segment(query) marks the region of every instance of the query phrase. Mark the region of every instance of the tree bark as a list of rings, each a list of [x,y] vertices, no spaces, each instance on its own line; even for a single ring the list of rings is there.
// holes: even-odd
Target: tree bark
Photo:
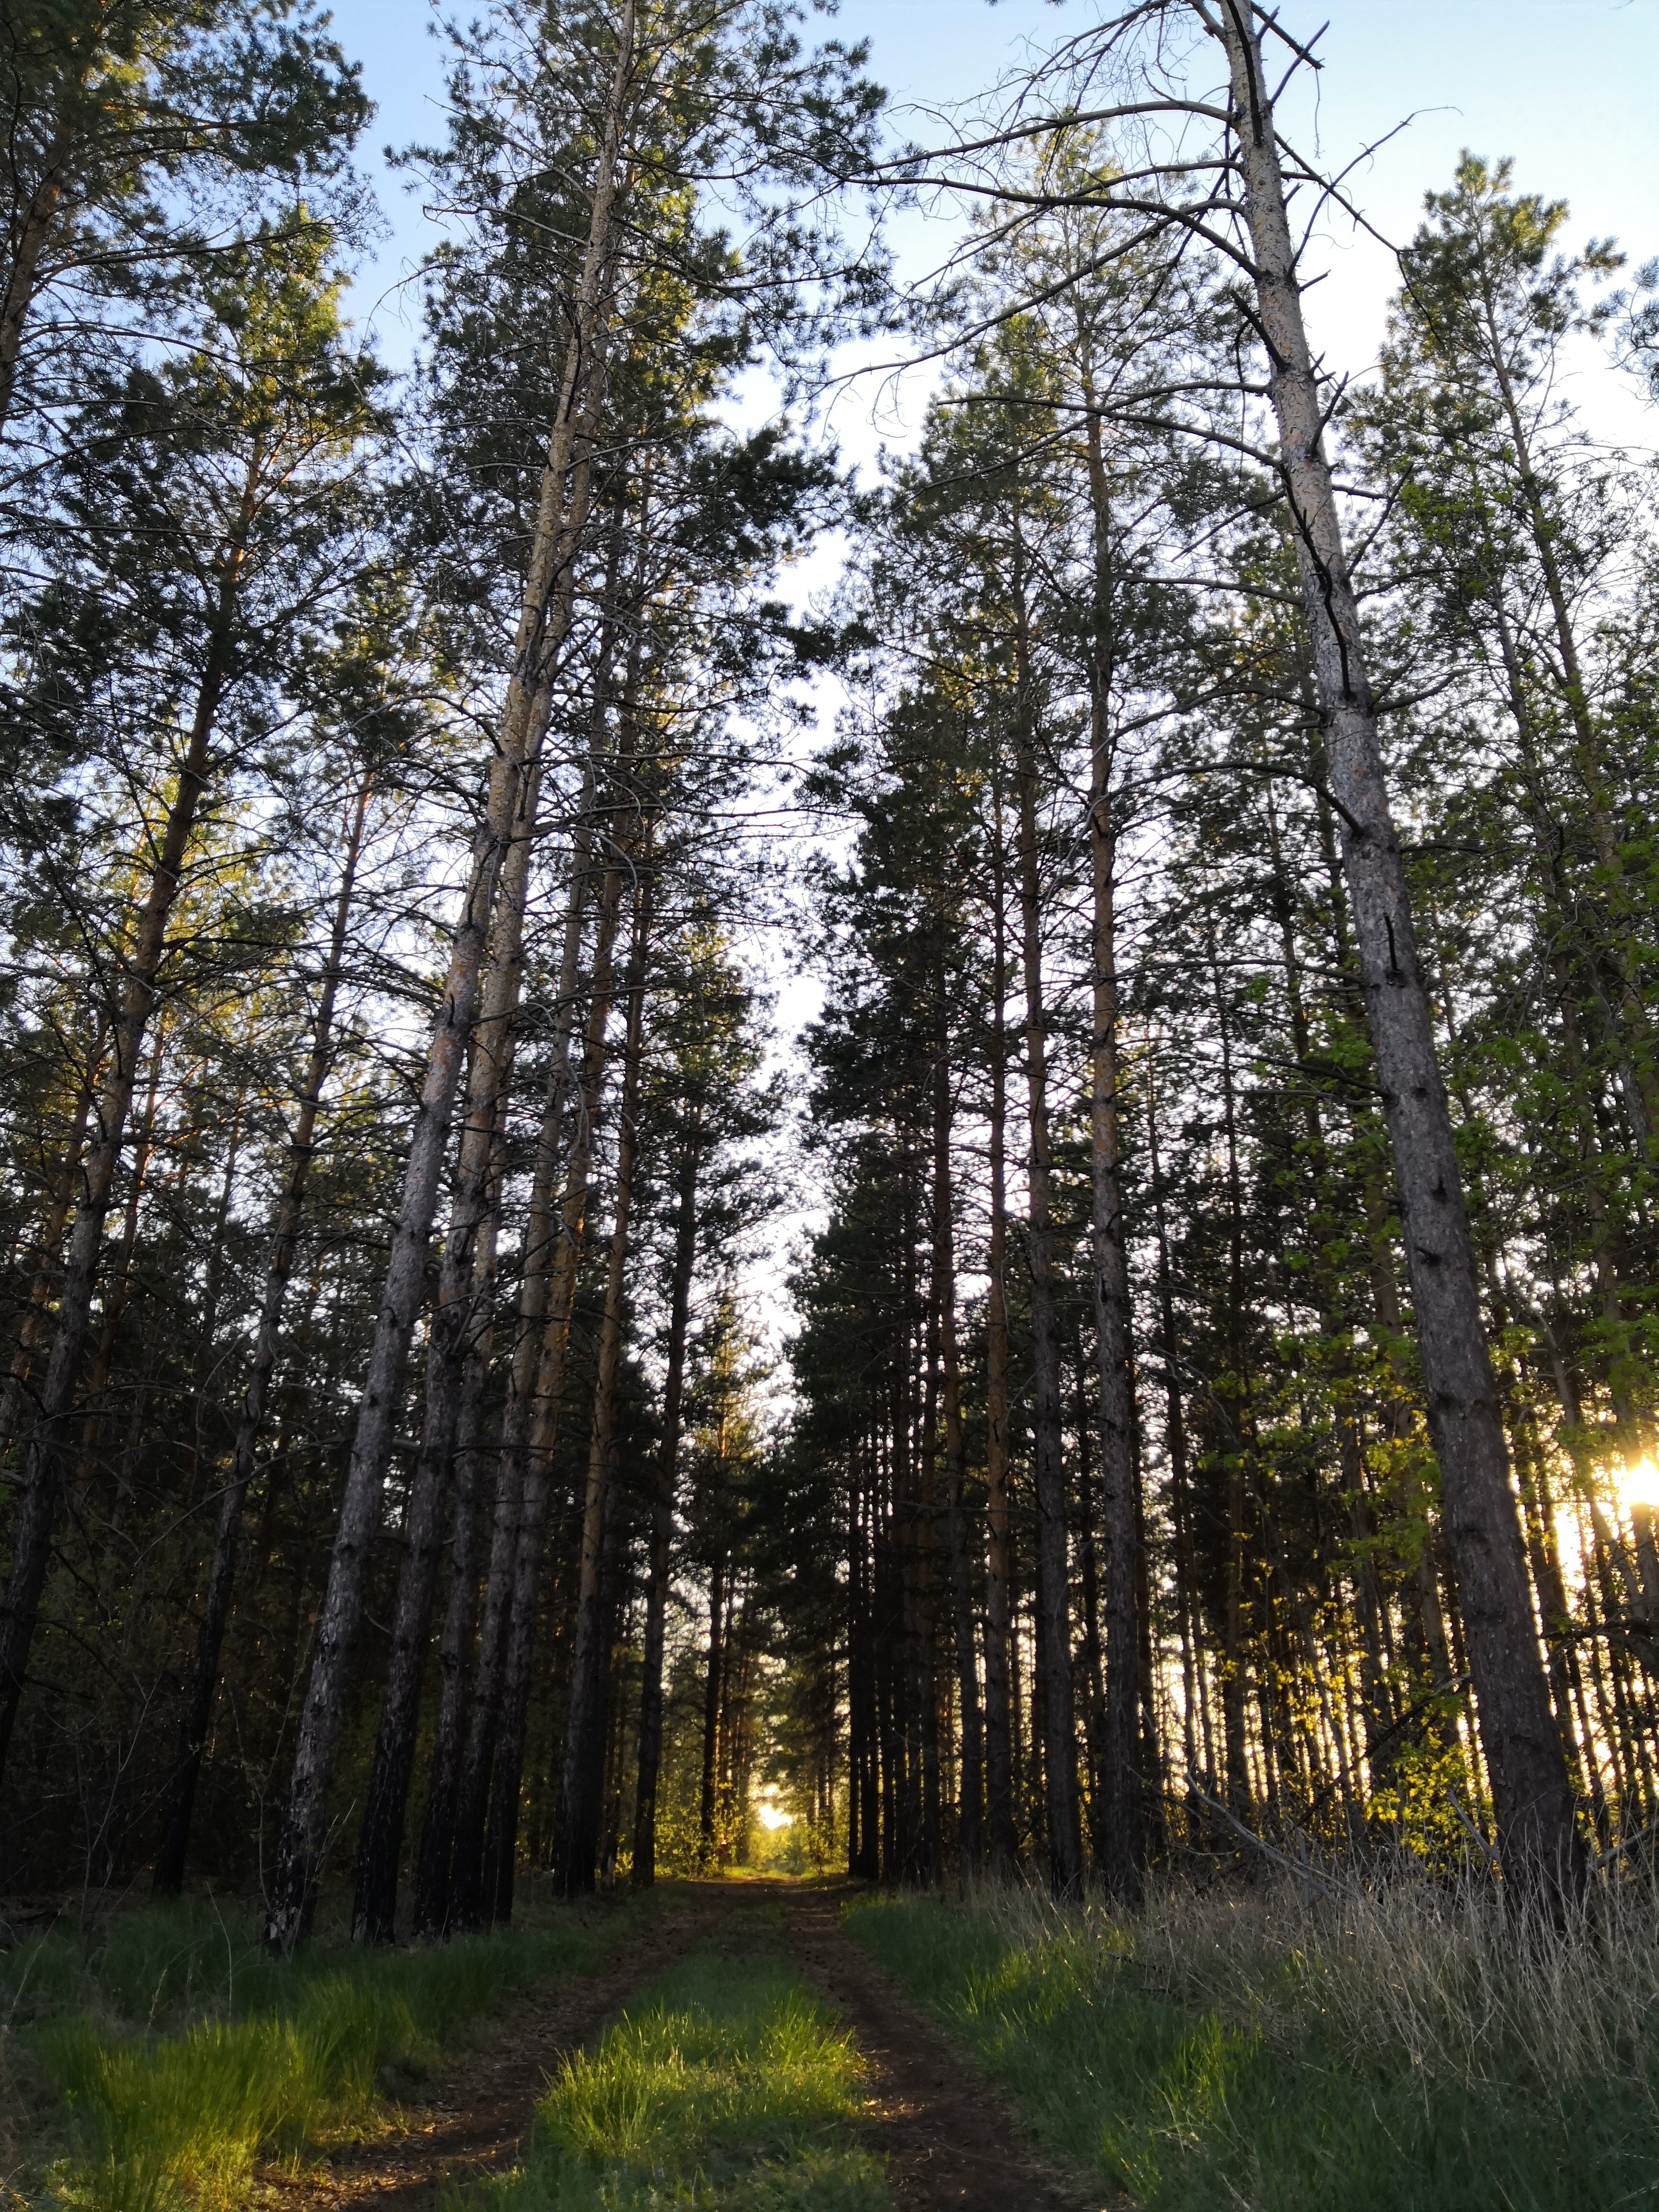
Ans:
[[[660,1440],[653,1503],[652,1539],[643,1636],[632,1882],[636,1888],[654,1883],[656,1863],[656,1812],[661,1754],[665,1642],[690,1296],[697,1247],[696,1195],[702,1133],[695,1121],[684,1135],[678,1180],[678,1212]]]
[[[242,1522],[272,1379],[282,1351],[281,1320],[295,1261],[321,1094],[331,1060],[333,1021],[373,778],[365,774],[354,802],[313,1033],[289,1148],[288,1175],[275,1222],[253,1355],[216,1523],[204,1605],[185,1698],[179,1742],[152,1885],[157,1893],[175,1895],[181,1889],[198,1783],[216,1702],[223,1643],[230,1616]]]
[[[987,1497],[988,1545],[985,1640],[985,1694],[988,1836],[990,1872],[1000,1882],[1012,1880],[1017,1869],[1013,1814],[1013,1753],[1010,1679],[1011,1612],[1011,1536],[1008,1441],[1008,1323],[1006,1290],[1007,1224],[1006,1185],[1007,968],[1005,939],[1004,843],[1000,783],[994,775],[992,861],[994,914],[989,1131],[990,1223],[986,1318],[988,1374]]]
[[[1342,817],[1341,843],[1364,991],[1400,1195],[1430,1425],[1440,1467],[1445,1517],[1461,1595],[1483,1749],[1492,1786],[1500,1856],[1515,1890],[1553,1900],[1582,1887],[1585,1863],[1536,1638],[1498,1399],[1486,1345],[1458,1161],[1386,782],[1364,641],[1323,437],[1323,408],[1306,334],[1270,100],[1249,0],[1221,0],[1218,27],[1229,57],[1237,167],[1254,251],[1256,300],[1281,447],[1281,477],[1295,526],[1297,564],[1310,631],[1331,795]]]
[[[46,1335],[52,1297],[58,1283],[64,1233],[74,1202],[82,1149],[97,1089],[96,1073],[107,1034],[100,1029],[95,1045],[76,1085],[76,1103],[45,1226],[40,1236],[36,1268],[18,1340],[0,1401],[0,1454],[3,1454],[22,1426],[22,1410],[33,1358]]]
[[[945,1452],[946,1494],[960,1741],[957,1837],[958,1873],[964,1883],[978,1874],[984,1855],[984,1745],[975,1639],[971,1576],[964,1514],[965,1454],[957,1323],[951,1153],[952,1106],[951,1078],[942,990],[933,1075],[933,1304],[939,1341]]]
[[[556,1889],[567,1899],[590,1893],[594,1886],[602,1816],[606,1663],[603,1562],[615,1443],[616,1395],[622,1348],[623,1309],[635,1159],[642,1052],[645,967],[648,949],[653,878],[648,848],[642,855],[629,963],[611,1242],[599,1342],[593,1416],[583,1507],[579,1584],[554,1874]]]
[[[383,1495],[408,1350],[418,1312],[441,1166],[475,1011],[497,884],[513,854],[519,823],[533,823],[533,787],[550,701],[551,671],[573,605],[569,583],[586,517],[587,468],[576,468],[578,438],[596,423],[606,350],[609,278],[626,101],[633,70],[633,0],[623,0],[616,61],[599,149],[586,241],[558,408],[545,461],[499,747],[492,765],[465,905],[454,943],[405,1170],[403,1194],[370,1357],[325,1593],[314,1635],[313,1656],[271,1886],[264,1938],[268,1948],[289,1954],[304,1936],[313,1912],[349,1669]]]
[[[507,1401],[495,1462],[490,1544],[475,1678],[469,1707],[465,1665],[475,1603],[470,1584],[474,1502],[457,1500],[452,1521],[452,1577],[440,1651],[441,1701],[418,1864],[415,1926],[419,1933],[441,1933],[455,1917],[469,1923],[479,1915],[489,1776],[496,1741],[525,1474],[558,1230],[557,1199],[566,1109],[574,1078],[572,1045],[576,1020],[582,933],[593,872],[593,803],[608,716],[608,678],[614,622],[600,643],[592,740],[575,828],[549,1071],[522,1244],[520,1293]],[[467,1471],[475,1489],[482,1457],[476,1443]],[[475,1421],[483,1377],[479,1370],[472,1400]]]
[[[1123,1220],[1115,893],[1116,829],[1112,809],[1110,694],[1114,659],[1109,537],[1109,500],[1097,413],[1091,412],[1086,428],[1095,562],[1094,648],[1091,672],[1091,761],[1090,849],[1092,902],[1091,1253],[1097,1346],[1106,1706],[1100,1772],[1102,1875],[1109,1895],[1127,1906],[1139,1902],[1143,1854],[1142,1779],[1137,1775],[1138,1641],[1135,1595],[1138,1550],[1132,1364],[1132,1307]]]
[[[9,1573],[0,1613],[0,1774],[3,1771],[26,1678],[28,1655],[50,1564],[52,1537],[70,1465],[74,1388],[88,1334],[106,1220],[111,1205],[148,1024],[154,1008],[169,921],[179,890],[184,862],[210,775],[212,734],[231,668],[233,638],[249,531],[252,525],[261,458],[257,451],[249,464],[240,510],[220,569],[213,623],[188,742],[137,927],[112,1030],[111,1061],[98,1099],[94,1139],[87,1157],[71,1233],[58,1316],[34,1425],[21,1458]]]
[[[15,398],[18,366],[28,315],[39,288],[40,265],[58,218],[62,198],[64,170],[70,144],[60,127],[48,143],[38,182],[15,234],[15,240],[0,298],[0,437],[5,433]]]
[[[1042,1717],[1051,1886],[1056,1898],[1072,1898],[1081,1891],[1082,1871],[1073,1683],[1070,1645],[1068,1540],[1060,1432],[1060,1384],[1050,1197],[1051,1157],[1047,1087],[1047,1018],[1042,996],[1041,889],[1037,825],[1035,706],[1022,553],[1016,538],[1014,605],[1018,683],[1015,724],[1030,1157],[1028,1174],[1028,1247],[1032,1309],[1034,1485],[1036,1522],[1036,1594],[1046,1680]]]

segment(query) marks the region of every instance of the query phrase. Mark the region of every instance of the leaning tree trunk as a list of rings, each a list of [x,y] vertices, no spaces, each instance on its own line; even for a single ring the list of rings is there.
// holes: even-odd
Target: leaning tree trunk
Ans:
[[[1106,1644],[1104,1726],[1099,1756],[1101,1871],[1109,1894],[1128,1906],[1139,1903],[1141,1884],[1143,1784],[1137,1775],[1138,1679],[1136,1468],[1132,1367],[1132,1306],[1124,1229],[1119,1094],[1118,1011],[1115,900],[1115,830],[1110,789],[1111,582],[1109,570],[1109,506],[1098,416],[1091,412],[1086,431],[1095,556],[1095,635],[1090,689],[1091,765],[1090,819],[1093,962],[1091,1062],[1091,1253],[1097,1344],[1103,1614]]]
[[[498,1725],[493,1746],[486,1747],[469,1779],[484,1816],[476,1889],[468,1895],[469,1915],[495,1923],[511,1917],[522,1762],[531,1686],[543,1529],[561,1416],[569,1339],[599,1109],[611,990],[611,960],[625,875],[619,854],[608,868],[601,894],[575,1132],[557,1231],[558,1239],[533,1397],[521,1506],[514,1537],[510,1589],[503,1636]],[[632,759],[631,737],[622,750],[622,759]]]
[[[588,1893],[594,1887],[603,1810],[607,1666],[604,1567],[615,1441],[615,1418],[635,1159],[643,1034],[644,972],[648,947],[653,880],[648,848],[641,857],[642,878],[637,898],[630,957],[611,1249],[599,1341],[592,1425],[583,1506],[577,1603],[554,1874],[556,1890],[567,1898]]]
[[[603,384],[597,374],[589,374],[573,442],[566,534],[569,553],[556,586],[556,603],[546,626],[550,657],[532,710],[532,746],[509,851],[503,865],[454,1177],[451,1214],[428,1342],[422,1433],[406,1518],[404,1553],[397,1590],[380,1720],[356,1857],[352,1926],[354,1937],[378,1942],[392,1941],[407,1799],[413,1771],[446,1499],[454,1467],[468,1374],[483,1379],[470,1348],[488,1322],[495,1277],[495,1208],[523,970],[523,939],[540,795],[540,751],[550,706],[550,653],[568,633],[574,610],[577,548],[589,517]],[[615,552],[605,584],[606,635],[599,655],[601,672],[608,663],[614,617]],[[578,928],[586,873],[586,842],[579,825],[571,896]],[[581,817],[591,801],[595,762],[591,754],[585,774]],[[566,1038],[569,1016],[561,1006]]]
[[[214,621],[188,742],[135,934],[112,1032],[111,1062],[97,1102],[94,1138],[87,1157],[70,1243],[58,1315],[35,1421],[20,1465],[10,1567],[0,1615],[0,1773],[3,1771],[26,1677],[28,1656],[50,1562],[52,1538],[73,1450],[71,1431],[76,1381],[87,1339],[102,1243],[172,913],[179,893],[184,861],[209,778],[212,735],[229,675],[247,538],[254,518],[261,459],[258,452],[249,464],[239,517],[220,572]]]
[[[678,1214],[661,1429],[653,1504],[652,1536],[643,1636],[632,1882],[635,1887],[650,1887],[655,1878],[657,1796],[659,1778],[663,1715],[663,1667],[690,1304],[697,1243],[696,1196],[701,1134],[695,1119],[684,1135],[678,1187]]]
[[[1032,1417],[1035,1474],[1036,1593],[1044,1690],[1041,1702],[1051,1884],[1056,1898],[1070,1898],[1081,1890],[1082,1864],[1073,1681],[1071,1656],[1066,1505],[1060,1433],[1060,1384],[1050,1195],[1051,1158],[1047,1089],[1047,1019],[1042,994],[1040,880],[1036,817],[1035,717],[1023,565],[1017,539],[1015,591],[1016,650],[1018,661],[1016,734],[1029,1126],[1028,1231],[1034,1367]]]
[[[440,1702],[417,1869],[415,1923],[418,1934],[441,1933],[455,1917],[470,1922],[478,1915],[489,1762],[495,1752],[527,1450],[557,1233],[556,1205],[565,1119],[570,1089],[581,943],[592,872],[595,781],[606,727],[611,624],[599,651],[592,739],[574,833],[549,1070],[523,1239],[516,1326],[495,1470],[490,1545],[470,1707],[466,1669],[475,1605],[471,1567],[477,1472],[485,1457],[476,1435],[458,1443],[458,1466],[465,1474],[452,1510],[450,1587],[440,1643]],[[475,1346],[463,1381],[461,1427],[477,1431],[484,1376]]]
[[[372,783],[366,774],[356,794],[335,909],[313,1034],[290,1146],[288,1176],[276,1219],[253,1356],[216,1524],[205,1596],[185,1700],[174,1769],[152,1882],[156,1893],[176,1894],[181,1889],[198,1781],[213,1715],[223,1642],[229,1620],[244,1510],[281,1345],[282,1315],[295,1260],[321,1094],[331,1062],[333,1019]]]
[[[401,1203],[370,1355],[328,1578],[314,1635],[313,1660],[270,1895],[264,1940],[269,1948],[289,1954],[306,1933],[314,1903],[349,1675],[380,1517],[409,1346],[419,1310],[442,1161],[474,1018],[497,884],[509,860],[534,778],[550,701],[551,669],[572,601],[567,586],[586,514],[585,482],[570,482],[582,425],[591,418],[605,356],[608,280],[622,165],[622,134],[633,68],[633,0],[625,1],[596,170],[586,243],[556,419],[546,459],[498,750],[492,765],[465,905],[455,939],[409,1152]]]
[[[1430,1428],[1440,1468],[1443,1514],[1456,1571],[1483,1750],[1492,1787],[1500,1857],[1516,1889],[1556,1899],[1581,1887],[1585,1866],[1570,1784],[1540,1659],[1499,1403],[1486,1344],[1475,1267],[1448,1101],[1437,1058],[1428,988],[1419,959],[1398,837],[1392,820],[1362,628],[1323,440],[1323,408],[1306,334],[1272,109],[1249,0],[1222,0],[1219,27],[1229,56],[1237,165],[1254,251],[1256,301],[1281,449],[1280,474],[1294,524],[1302,592],[1311,636],[1331,797],[1342,819],[1341,844],[1364,993],[1398,1187]]]

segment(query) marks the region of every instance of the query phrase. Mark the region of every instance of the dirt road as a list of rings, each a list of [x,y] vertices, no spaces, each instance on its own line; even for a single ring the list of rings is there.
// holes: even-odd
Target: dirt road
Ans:
[[[567,2055],[593,2040],[636,1993],[694,1946],[740,1931],[750,1917],[781,1911],[787,1948],[798,1970],[835,2008],[854,2034],[869,2068],[871,2148],[884,2159],[898,2212],[1098,2212],[1100,2199],[1082,2195],[1043,2165],[1006,2112],[933,2024],[904,2001],[841,1925],[842,1893],[781,1882],[680,1883],[672,1907],[627,1937],[602,1973],[541,1990],[518,2004],[483,2049],[459,2055],[398,2126],[374,2142],[342,2149],[325,2164],[290,2178],[269,2170],[261,2180],[268,2212],[343,2212],[345,2207],[373,2206],[380,2212],[432,2212],[444,2187],[511,2169],[547,2081]]]

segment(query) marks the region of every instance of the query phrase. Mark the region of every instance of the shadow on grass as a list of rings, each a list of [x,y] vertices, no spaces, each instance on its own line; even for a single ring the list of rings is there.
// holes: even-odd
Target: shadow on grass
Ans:
[[[444,2045],[460,2039],[514,1994],[551,1978],[597,1972],[642,1911],[662,1907],[635,1903],[607,1910],[544,1908],[526,1924],[418,1948],[374,1950],[325,1942],[283,1961],[258,1949],[254,1917],[192,1900],[122,1912],[93,1930],[51,1930],[0,1960],[0,2062],[14,2084],[32,2075],[36,2093],[35,2142],[21,2149],[55,2200],[91,2212],[225,2212],[243,2203],[258,2160],[374,2133],[388,2123],[394,2101],[417,2091]]]

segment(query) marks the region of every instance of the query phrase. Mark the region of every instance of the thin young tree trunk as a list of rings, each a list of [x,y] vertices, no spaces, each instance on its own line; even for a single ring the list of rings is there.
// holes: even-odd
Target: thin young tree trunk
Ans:
[[[1437,1057],[1428,995],[1418,955],[1398,838],[1390,814],[1377,720],[1323,433],[1324,410],[1306,336],[1272,109],[1250,0],[1221,0],[1218,25],[1229,56],[1237,162],[1255,255],[1256,297],[1314,657],[1331,793],[1342,818],[1341,842],[1364,995],[1399,1190],[1430,1426],[1440,1468],[1445,1521],[1460,1589],[1482,1743],[1493,1793],[1499,1850],[1516,1891],[1554,1898],[1583,1886],[1584,1857],[1535,1632],[1498,1398],[1490,1361],[1449,1110]]]
[[[1070,1650],[1068,1543],[1060,1431],[1060,1387],[1050,1194],[1051,1160],[1047,1082],[1047,1017],[1042,997],[1041,893],[1037,829],[1035,708],[1022,558],[1016,538],[1015,614],[1018,672],[1016,734],[1029,1132],[1028,1234],[1034,1370],[1032,1419],[1035,1468],[1036,1596],[1044,1663],[1042,1734],[1051,1884],[1056,1898],[1071,1898],[1080,1891],[1082,1874],[1073,1680]]]
[[[930,1301],[921,1335],[924,1368],[919,1460],[920,1483],[915,1518],[918,1726],[917,1737],[921,1779],[920,1878],[935,1887],[942,1878],[940,1803],[938,1654],[934,1565],[938,1512],[939,1348],[936,1310]],[[915,1240],[911,1238],[908,1269],[914,1282]]]
[[[603,1809],[605,1651],[603,1563],[615,1443],[615,1420],[635,1159],[642,1054],[645,969],[649,941],[653,874],[648,848],[641,856],[642,878],[637,895],[629,963],[611,1243],[598,1349],[594,1405],[581,1526],[580,1572],[554,1875],[556,1891],[568,1898],[586,1893],[593,1888]]]
[[[1229,1261],[1226,1297],[1227,1382],[1215,1387],[1215,1398],[1231,1431],[1227,1480],[1228,1542],[1223,1715],[1229,1801],[1236,1818],[1249,1823],[1253,1794],[1246,1730],[1249,1686],[1247,1647],[1248,1503],[1251,1487],[1249,1464],[1253,1423],[1244,1316],[1243,1197],[1239,1167],[1231,1029],[1212,923],[1208,943],[1221,1050],[1223,1128],[1225,1140]]]
[[[1006,1146],[1007,1053],[1006,1020],[1007,976],[1004,929],[1004,852],[1000,791],[993,777],[993,990],[989,1132],[990,1224],[987,1300],[987,1507],[988,1536],[985,1642],[985,1694],[988,1832],[990,1871],[998,1881],[1012,1881],[1016,1869],[1011,1693],[1011,1534],[1008,1439],[1008,1322],[1006,1291]]]
[[[178,1893],[182,1886],[197,1786],[211,1724],[224,1639],[230,1616],[242,1521],[282,1341],[282,1316],[295,1261],[321,1094],[331,1060],[333,1022],[373,778],[366,773],[354,800],[313,1036],[289,1149],[288,1172],[274,1226],[253,1355],[216,1523],[204,1605],[185,1698],[179,1742],[152,1883],[157,1893]]]
[[[418,1312],[441,1166],[475,1012],[498,881],[512,854],[519,824],[533,823],[533,785],[550,702],[551,672],[573,606],[569,582],[586,519],[589,472],[577,442],[596,425],[605,356],[615,203],[622,180],[622,136],[633,67],[633,0],[623,0],[617,57],[601,135],[586,240],[557,412],[548,448],[503,719],[463,915],[455,940],[405,1170],[403,1194],[369,1359],[330,1571],[313,1641],[313,1656],[274,1870],[264,1936],[268,1948],[290,1954],[305,1935],[313,1907],[350,1663],[381,1507],[407,1354]]]
[[[632,1881],[635,1887],[650,1887],[655,1879],[657,1796],[659,1778],[663,1715],[663,1668],[690,1295],[697,1248],[696,1194],[702,1134],[695,1119],[683,1136],[678,1184],[678,1209],[661,1431],[653,1503],[652,1538],[643,1635]]]
[[[951,1090],[942,989],[933,1075],[933,1309],[939,1334],[945,1431],[948,1528],[960,1739],[957,1838],[959,1875],[966,1882],[978,1873],[983,1856],[984,1745],[975,1653],[971,1579],[963,1506],[965,1455],[957,1325],[951,1153]]]

